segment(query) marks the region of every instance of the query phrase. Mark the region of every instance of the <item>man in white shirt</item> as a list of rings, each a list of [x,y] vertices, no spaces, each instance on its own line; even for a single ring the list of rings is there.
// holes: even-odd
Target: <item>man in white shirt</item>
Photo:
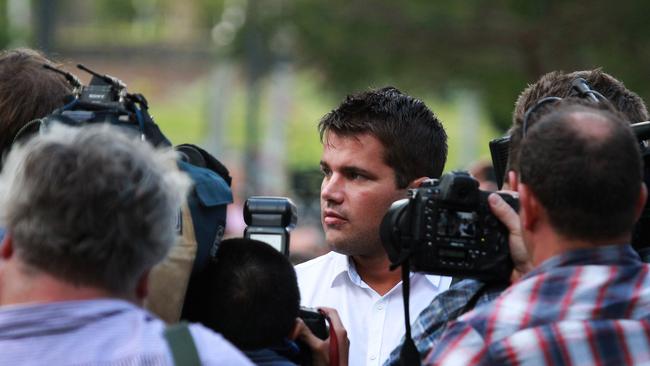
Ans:
[[[321,219],[327,242],[333,252],[296,266],[301,296],[302,305],[311,307],[328,306],[338,311],[350,341],[349,365],[381,365],[404,335],[403,304],[401,286],[401,271],[389,271],[389,260],[380,240],[379,227],[382,219],[392,202],[406,197],[407,189],[419,186],[424,179],[440,177],[447,155],[446,134],[441,124],[423,102],[404,94],[391,86],[350,96],[336,109],[325,116],[318,125],[324,149],[320,165],[324,176],[321,188]],[[410,315],[412,320],[439,293],[449,287],[452,278],[412,273],[411,278]]]
[[[140,307],[147,294],[148,275],[153,266],[164,258],[177,239],[176,226],[181,202],[189,185],[189,179],[177,170],[174,151],[157,151],[146,142],[130,139],[116,127],[94,126],[75,128],[54,125],[46,134],[36,136],[24,145],[14,146],[0,174],[0,217],[7,230],[0,249],[0,365],[171,365],[183,352],[172,354],[169,350],[183,342],[166,342],[163,333],[167,328],[163,321]],[[201,365],[251,365],[250,361],[222,337],[200,325],[191,325],[184,329],[185,339],[197,349],[183,348]]]

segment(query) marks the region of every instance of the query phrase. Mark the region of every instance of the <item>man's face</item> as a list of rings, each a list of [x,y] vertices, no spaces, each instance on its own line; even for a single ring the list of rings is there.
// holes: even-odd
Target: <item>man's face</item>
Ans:
[[[395,171],[383,162],[384,147],[377,138],[369,134],[361,134],[353,136],[340,136],[330,132],[325,135],[324,149],[320,165],[324,176],[321,188],[321,218],[327,242],[331,249],[342,254],[357,256],[368,256],[375,257],[385,255],[379,236],[379,226],[384,215],[392,202],[405,197],[406,189],[398,189],[395,182]]]

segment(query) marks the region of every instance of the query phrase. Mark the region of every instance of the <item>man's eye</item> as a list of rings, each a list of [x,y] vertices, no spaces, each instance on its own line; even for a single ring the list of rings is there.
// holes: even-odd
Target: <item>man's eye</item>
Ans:
[[[327,177],[331,175],[331,171],[330,170],[325,168],[321,168],[320,170],[322,175],[325,177]]]
[[[348,178],[352,180],[357,180],[363,179],[367,178],[363,175],[358,173],[352,172],[348,174]]]

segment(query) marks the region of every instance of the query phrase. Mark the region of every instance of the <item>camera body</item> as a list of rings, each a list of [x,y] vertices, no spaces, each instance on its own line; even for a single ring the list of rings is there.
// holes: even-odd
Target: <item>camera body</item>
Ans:
[[[244,208],[244,219],[247,225],[244,234],[245,238],[262,241],[270,245],[286,256],[289,256],[289,246],[290,232],[295,226],[297,222],[297,210],[295,205],[289,198],[278,197],[253,196],[246,200]]]
[[[328,339],[329,335],[329,329],[324,315],[317,310],[317,309],[305,307],[300,307],[299,312],[299,317],[303,320],[305,324],[315,336],[322,340]]]
[[[507,228],[493,215],[487,202],[488,192],[479,190],[477,181],[466,172],[453,172],[442,176],[440,180],[435,179],[426,181],[418,188],[409,190],[409,198],[395,202],[384,217],[380,227],[380,233],[384,247],[392,264],[396,266],[408,259],[411,270],[421,272],[465,278],[474,278],[485,281],[508,281],[513,267],[509,249]],[[518,210],[518,200],[508,194],[500,194],[509,205]]]

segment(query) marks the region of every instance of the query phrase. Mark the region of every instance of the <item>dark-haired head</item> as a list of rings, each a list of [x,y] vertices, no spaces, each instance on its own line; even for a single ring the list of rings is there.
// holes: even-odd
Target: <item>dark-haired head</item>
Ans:
[[[635,224],[642,182],[642,167],[640,154],[636,140],[627,122],[617,113],[588,106],[563,101],[531,127],[522,142],[519,157],[520,164],[519,179],[521,183],[527,185],[545,209],[552,226],[566,238],[599,242],[629,236]]]
[[[329,133],[347,137],[364,134],[369,134],[377,138],[382,144],[385,150],[383,158],[386,164],[395,170],[397,188],[406,188],[411,181],[423,176],[436,178],[441,175],[447,156],[447,137],[442,125],[430,109],[420,100],[407,95],[392,86],[374,90],[348,96],[338,107],[323,117],[318,126],[322,142],[327,144],[327,137]]]
[[[205,301],[200,314],[193,314],[192,318],[221,333],[230,341],[241,349],[252,350],[280,345],[292,332],[298,314],[300,299],[295,271],[287,258],[269,245],[259,241],[239,238],[225,240],[221,243],[214,260],[208,266],[205,272]]]

